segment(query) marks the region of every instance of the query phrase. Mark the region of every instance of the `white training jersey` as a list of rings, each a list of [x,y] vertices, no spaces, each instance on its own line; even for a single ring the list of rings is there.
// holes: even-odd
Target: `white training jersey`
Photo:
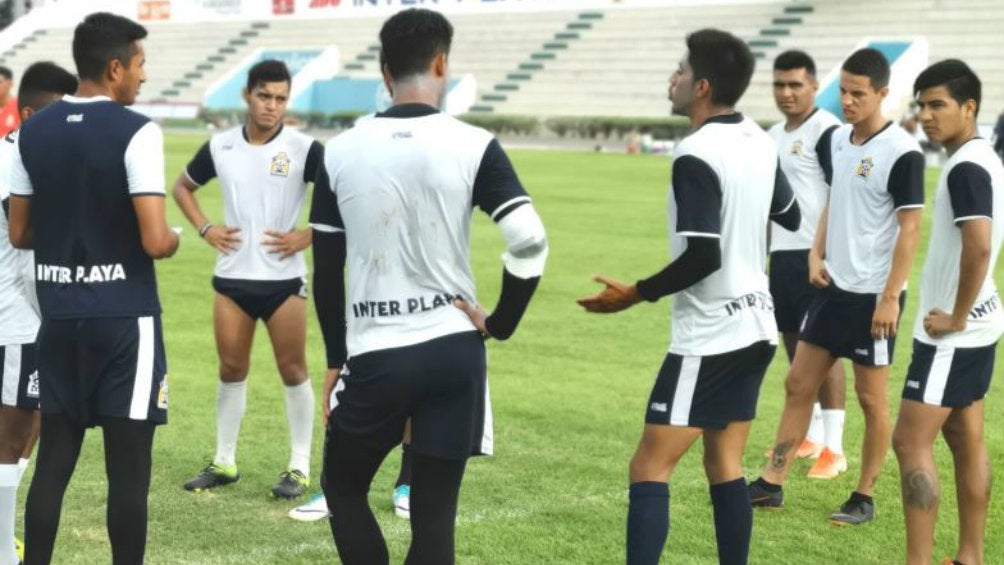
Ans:
[[[886,126],[859,145],[852,143],[852,125],[845,125],[834,131],[831,144],[833,176],[830,193],[825,252],[825,265],[833,282],[838,288],[855,293],[877,294],[883,291],[891,269],[894,249],[899,230],[897,212],[904,209],[923,207],[924,197],[923,175],[925,163],[918,141],[899,126],[889,122]]]
[[[311,226],[316,230],[346,232],[347,351],[350,358],[367,352],[416,344],[450,334],[476,330],[466,314],[451,304],[456,297],[476,304],[475,283],[469,260],[471,209],[477,205],[497,222],[530,200],[500,145],[489,132],[469,125],[423,104],[403,104],[358,123],[350,130],[331,139],[325,148],[323,178],[319,179],[311,212]],[[330,188],[321,192],[322,183]]]
[[[995,343],[1004,331],[1004,313],[1001,309],[1001,301],[993,277],[994,269],[1004,237],[1004,166],[987,139],[975,138],[962,145],[949,159],[942,170],[935,193],[931,231],[920,291],[920,304],[914,328],[914,337],[923,343],[965,348],[986,346]],[[950,313],[954,308],[959,284],[962,247],[961,225],[967,220],[989,218],[991,222],[991,251],[989,267],[978,295],[969,313],[965,330],[934,339],[923,330],[923,317],[935,307]]]
[[[784,178],[779,172],[777,151],[769,136],[753,121],[737,113],[712,118],[676,146],[673,165],[673,181],[668,204],[671,261],[685,252],[688,237],[712,237],[720,240],[721,268],[694,285],[673,295],[671,353],[688,356],[706,356],[737,350],[763,339],[776,344],[777,331],[766,271],[767,244],[766,235],[770,214],[783,212],[796,202],[785,182],[783,202],[775,202],[775,183]]]
[[[777,148],[781,168],[796,196],[801,214],[801,225],[795,233],[773,226],[770,243],[770,251],[806,250],[811,249],[820,217],[829,195],[829,184],[832,173],[830,146],[833,132],[841,123],[834,115],[825,110],[817,108],[795,129],[787,131],[783,121],[772,126],[768,132]]]
[[[225,225],[240,228],[238,249],[227,254],[219,253],[214,274],[220,278],[254,280],[286,280],[307,276],[307,267],[302,251],[282,260],[279,253],[271,253],[264,243],[266,229],[286,232],[295,229],[307,192],[307,183],[312,182],[323,155],[323,146],[311,137],[284,126],[265,144],[251,145],[242,126],[214,135],[199,151],[186,168],[186,174],[193,183],[201,187],[214,177],[219,178],[223,198]]]
[[[8,218],[9,210],[9,181],[11,160],[16,149],[16,130],[0,140],[0,200],[4,209],[0,217],[0,346],[9,345],[34,343],[38,332],[40,321],[34,287],[33,270],[33,256],[31,252],[15,249],[10,242]]]

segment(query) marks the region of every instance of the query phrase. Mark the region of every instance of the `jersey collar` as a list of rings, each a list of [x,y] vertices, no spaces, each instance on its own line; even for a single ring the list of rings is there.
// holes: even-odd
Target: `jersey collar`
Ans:
[[[375,117],[380,118],[414,118],[427,116],[439,113],[439,110],[429,105],[421,103],[406,103],[395,105],[381,113],[377,113]]]
[[[893,121],[890,120],[879,130],[870,136],[859,144],[855,144],[853,140],[854,131],[852,127],[849,136],[849,140],[851,144],[860,147],[865,145],[878,136],[884,132],[893,125]]]
[[[712,116],[705,121],[703,125],[714,123],[727,124],[733,125],[742,123],[744,118],[742,114],[738,112],[734,112],[734,113]]]
[[[271,137],[260,145],[266,145],[276,139],[282,132],[284,128],[284,124],[280,124],[280,126],[277,130]],[[241,130],[242,136],[245,142],[251,145],[251,141],[248,136],[246,129],[246,124],[241,126]]]
[[[110,102],[113,100],[109,97],[104,95],[98,95],[91,97],[79,97],[66,94],[68,95],[63,95],[62,100],[72,103],[83,103],[106,102]]]

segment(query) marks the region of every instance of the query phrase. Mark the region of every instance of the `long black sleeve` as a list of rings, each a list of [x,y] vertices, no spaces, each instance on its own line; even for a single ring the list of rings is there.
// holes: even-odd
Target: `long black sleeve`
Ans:
[[[324,232],[315,230],[312,247],[314,262],[314,273],[313,278],[315,307],[325,346],[328,368],[342,368],[347,357],[346,338],[346,316],[344,271],[346,260],[346,240],[344,232]]]
[[[510,338],[524,314],[539,283],[541,277],[533,277],[525,279],[517,277],[504,268],[502,286],[500,296],[495,308],[491,315],[486,319],[485,324],[489,335],[495,339],[504,340]]]
[[[687,249],[675,260],[662,270],[649,278],[637,281],[636,287],[640,296],[647,301],[653,302],[662,297],[681,291],[699,282],[716,271],[721,267],[721,255],[720,242],[718,238],[696,236],[687,238]]]

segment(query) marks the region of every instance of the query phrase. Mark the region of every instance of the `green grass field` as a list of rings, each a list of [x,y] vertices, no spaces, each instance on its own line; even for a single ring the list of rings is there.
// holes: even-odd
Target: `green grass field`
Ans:
[[[540,290],[514,339],[490,343],[490,377],[495,416],[496,456],[471,461],[462,493],[457,532],[458,564],[612,564],[623,562],[628,460],[641,433],[646,399],[669,340],[669,302],[640,306],[616,316],[585,315],[573,300],[597,289],[590,276],[600,273],[632,281],[662,268],[667,258],[665,204],[669,166],[666,158],[604,154],[512,151],[511,155],[547,226],[552,252]],[[253,354],[249,402],[237,457],[244,478],[234,487],[193,496],[180,486],[213,456],[217,360],[211,330],[213,253],[169,200],[170,222],[186,227],[178,255],[158,265],[170,375],[170,424],[158,432],[155,448],[147,560],[149,565],[273,565],[337,563],[327,522],[301,524],[285,518],[293,503],[271,500],[268,489],[287,462],[288,442],[282,390],[264,328],[260,326]],[[851,471],[830,483],[804,479],[808,462],[795,463],[785,511],[756,513],[751,564],[817,565],[903,563],[905,538],[896,461],[890,452],[877,492],[878,520],[861,528],[837,529],[824,520],[855,486],[863,421],[850,393],[845,440]],[[91,432],[66,499],[54,562],[63,565],[91,565],[110,562],[105,524],[105,485],[100,433]],[[698,444],[683,460],[672,481],[672,528],[663,563],[717,564],[711,507]],[[780,414],[786,361],[779,354],[767,375],[745,462],[750,477],[758,474]],[[502,237],[481,214],[474,224],[472,257],[481,300],[491,307],[497,296],[501,267]],[[409,540],[408,523],[394,517],[389,499],[400,458],[394,451],[374,483],[371,500],[384,529],[393,562],[402,562]],[[948,449],[941,440],[936,449],[943,490],[935,557],[953,554],[958,523]],[[916,263],[890,386],[894,416],[907,364],[925,242]],[[1004,382],[998,375],[987,403],[987,438],[997,478],[1004,468]],[[1004,564],[1004,498],[999,487],[993,494],[987,534],[986,564]],[[204,138],[181,134],[167,136],[168,187]],[[318,395],[324,370],[324,347],[310,306],[308,360]],[[223,216],[215,183],[197,193],[211,218]],[[322,431],[317,417],[313,476],[319,476]],[[934,186],[936,170],[928,170],[928,187]]]

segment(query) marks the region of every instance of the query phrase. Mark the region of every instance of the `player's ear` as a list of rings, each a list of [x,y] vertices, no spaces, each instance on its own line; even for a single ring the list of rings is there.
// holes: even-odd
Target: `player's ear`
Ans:
[[[973,99],[967,99],[962,105],[963,117],[968,119],[971,118],[975,118],[976,112],[978,107],[977,102]]]
[[[392,86],[394,82],[393,78],[390,72],[387,64],[382,64],[382,72],[384,83],[386,87],[392,98],[394,94]]]
[[[29,117],[35,113],[35,111],[31,106],[26,106],[21,108],[19,112],[20,116],[20,121],[23,122],[29,118]]]
[[[439,52],[434,58],[432,62],[431,68],[433,75],[438,78],[442,78],[446,76],[447,72],[447,54],[444,52]]]
[[[242,97],[246,104],[250,104],[251,96],[251,95],[250,91],[246,88],[242,88],[241,93]]]
[[[879,95],[881,99],[885,99],[887,96],[889,92],[889,86],[885,86],[878,90],[878,95]]]
[[[122,62],[117,58],[112,58],[106,66],[105,75],[106,80],[110,83],[117,83],[123,75],[125,68]]]
[[[711,94],[711,88],[710,81],[706,78],[702,78],[694,83],[694,98],[710,98]]]

